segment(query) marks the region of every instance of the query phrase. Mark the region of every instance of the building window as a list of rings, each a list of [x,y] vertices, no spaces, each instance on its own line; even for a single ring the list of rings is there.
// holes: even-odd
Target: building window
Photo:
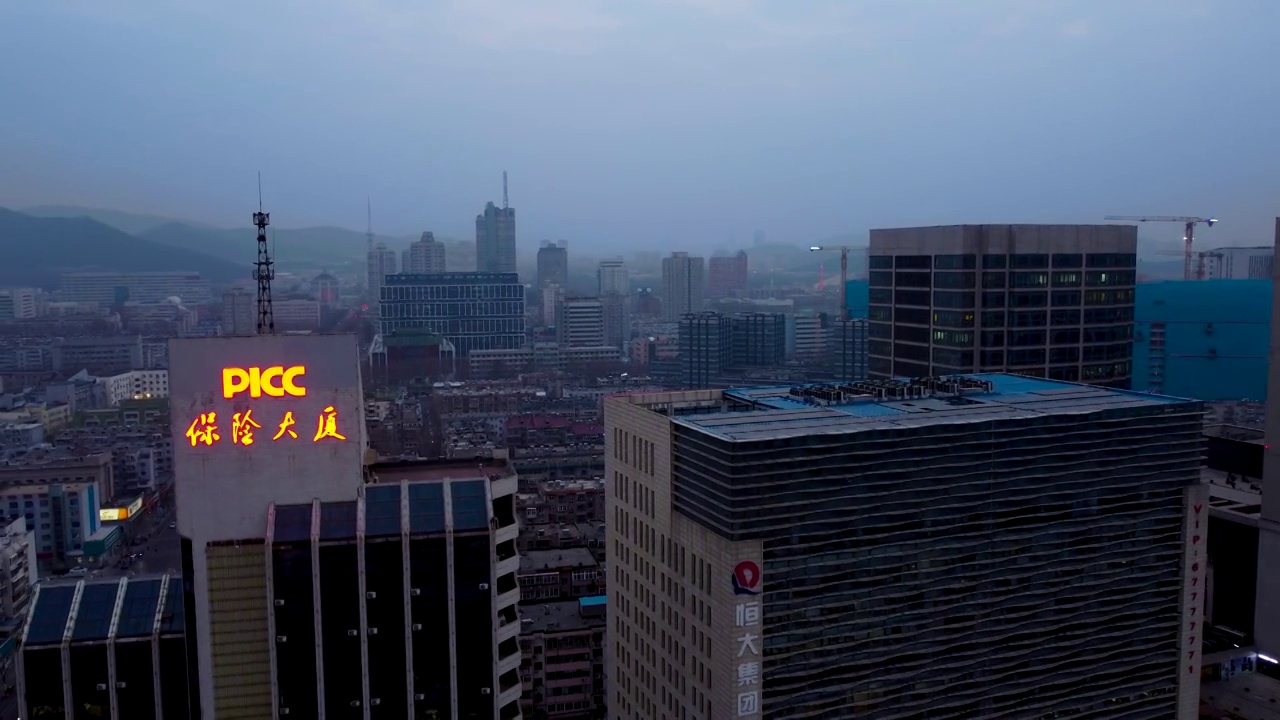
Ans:
[[[1049,258],[1047,254],[1014,254],[1010,256],[1010,267],[1018,269],[1047,269],[1049,264]]]
[[[951,254],[947,255],[934,255],[934,265],[935,269],[949,270],[971,270],[976,268],[976,256],[972,254]]]

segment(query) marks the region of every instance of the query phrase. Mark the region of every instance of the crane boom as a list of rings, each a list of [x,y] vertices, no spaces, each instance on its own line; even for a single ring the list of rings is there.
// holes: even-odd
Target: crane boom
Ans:
[[[1178,222],[1184,224],[1184,279],[1188,280],[1192,279],[1194,229],[1196,224],[1203,223],[1211,227],[1217,222],[1217,218],[1209,217],[1175,216],[1106,216],[1106,220],[1113,220],[1135,222]],[[1202,269],[1198,274],[1203,275]]]

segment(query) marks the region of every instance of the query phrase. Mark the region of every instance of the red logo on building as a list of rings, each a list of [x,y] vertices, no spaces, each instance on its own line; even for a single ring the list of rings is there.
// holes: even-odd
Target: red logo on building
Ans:
[[[732,578],[734,595],[759,595],[759,587],[761,580],[761,572],[759,564],[750,560],[745,560],[739,562],[734,568]]]

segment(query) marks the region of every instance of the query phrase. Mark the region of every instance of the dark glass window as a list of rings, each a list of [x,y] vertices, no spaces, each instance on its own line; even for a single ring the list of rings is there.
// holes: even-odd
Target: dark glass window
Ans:
[[[1050,334],[1050,340],[1052,345],[1079,345],[1081,334],[1079,328],[1054,328]]]
[[[1008,347],[1020,347],[1041,346],[1045,344],[1046,340],[1046,331],[1042,330],[1021,330],[1008,332]]]
[[[984,311],[982,314],[981,325],[985,328],[1002,327],[1005,323],[1005,311]]]
[[[933,344],[952,347],[972,347],[974,342],[974,335],[972,331],[952,330],[935,329],[933,332]]]
[[[1091,308],[1086,309],[1083,316],[1085,324],[1110,324],[1134,321],[1134,309],[1131,305],[1127,307]]]
[[[894,279],[893,273],[888,271],[869,271],[869,287],[891,287]]]
[[[955,270],[971,270],[976,268],[976,256],[971,254],[964,254],[958,255],[953,254],[949,255],[934,255],[934,265],[935,269]]]
[[[1089,271],[1085,273],[1085,285],[1089,287],[1112,287],[1133,285],[1135,281],[1135,272],[1130,270],[1115,270],[1111,271]]]
[[[900,255],[895,257],[895,269],[905,269],[928,270],[931,268],[931,257],[927,255]]]
[[[1043,310],[1034,310],[1030,311],[1025,311],[1011,312],[1009,326],[1011,327],[1042,327],[1046,325],[1047,317],[1047,312]]]
[[[931,284],[931,273],[928,272],[896,271],[894,281],[896,287],[929,288]]]
[[[1065,309],[1063,310],[1051,310],[1050,325],[1078,325],[1080,322],[1081,314],[1079,309]]]
[[[867,347],[868,355],[891,356],[892,352],[892,343],[887,340],[868,340]]]
[[[1007,276],[1006,272],[992,271],[982,273],[982,287],[989,289],[1000,289],[1007,287]]]
[[[1052,266],[1056,269],[1060,268],[1069,269],[1081,268],[1083,265],[1083,254],[1053,254],[1052,259]]]
[[[1065,306],[1079,306],[1081,303],[1081,292],[1077,290],[1072,291],[1054,291],[1052,294],[1052,306],[1056,307]]]
[[[1076,366],[1069,366],[1067,367],[1050,367],[1048,376],[1050,379],[1064,381],[1075,382],[1079,382],[1079,368]]]
[[[927,362],[929,358],[929,348],[924,345],[919,345],[903,343],[895,343],[893,347],[894,351],[893,356],[896,359],[912,360],[922,362]]]
[[[868,310],[868,319],[874,321],[883,321],[887,322],[892,321],[892,306],[879,306],[870,306]]]
[[[873,270],[892,269],[893,267],[893,260],[892,256],[880,255],[869,256],[869,269]]]
[[[935,272],[933,275],[934,288],[959,289],[971,289],[975,287],[976,278],[974,272]]]
[[[892,339],[892,326],[885,323],[870,322],[868,325],[868,338]]]
[[[1022,349],[1009,349],[1006,355],[1007,359],[1007,363],[1010,367],[1030,365],[1044,365],[1046,353],[1044,348],[1024,348]]]
[[[987,346],[1003,346],[1005,343],[1005,332],[1002,330],[983,330],[981,336],[982,345]]]
[[[1048,299],[1048,293],[1044,291],[1026,291],[1022,292],[1015,292],[1009,293],[1009,307],[1022,308],[1045,307]]]
[[[1077,287],[1081,286],[1082,280],[1082,273],[1074,271],[1068,271],[1066,272],[1053,272],[1051,278],[1053,287]]]
[[[1064,347],[1050,347],[1049,360],[1050,364],[1065,363],[1075,363],[1079,361],[1079,348],[1076,346],[1068,346]]]
[[[928,344],[930,335],[930,330],[925,327],[921,327],[897,325],[894,330],[894,341],[901,341]]]
[[[974,307],[975,298],[973,292],[934,291],[933,298],[934,307],[961,309],[970,309]]]
[[[891,374],[891,361],[888,355],[879,357],[870,357],[867,364],[868,372],[880,376],[886,376]]]
[[[873,287],[869,289],[869,304],[892,305],[893,301],[893,292],[891,288],[877,287]]]
[[[974,354],[973,350],[963,350],[940,348],[934,348],[932,352],[933,362],[936,364],[956,368],[967,368],[972,367]]]
[[[937,327],[958,328],[968,328],[973,327],[975,317],[973,312],[955,311],[946,311],[940,310],[933,313],[933,325]]]
[[[918,325],[928,325],[930,321],[930,314],[929,310],[921,308],[904,308],[895,309],[898,323],[906,323]]]
[[[981,366],[985,368],[1000,367],[1004,366],[1004,349],[996,349],[994,350],[983,350],[981,353]]]
[[[895,289],[894,293],[895,301],[895,305],[911,305],[928,307],[930,304],[930,293],[926,290],[917,290]]]
[[[1049,256],[1046,254],[1014,254],[1010,256],[1010,267],[1024,269],[1047,269],[1049,264]]]
[[[1048,286],[1048,273],[1044,272],[1014,272],[1010,274],[1010,285],[1014,288],[1042,288]]]
[[[893,375],[899,377],[922,377],[930,374],[928,363],[918,363],[895,359],[893,362]]]
[[[1086,266],[1090,268],[1132,268],[1136,267],[1136,254],[1094,253],[1086,255]]]
[[[1007,298],[1006,292],[1002,291],[988,291],[982,293],[982,307],[987,308],[1000,308],[1005,307]]]
[[[983,269],[1005,269],[1007,266],[1007,256],[1002,254],[984,254],[982,257],[982,265]]]

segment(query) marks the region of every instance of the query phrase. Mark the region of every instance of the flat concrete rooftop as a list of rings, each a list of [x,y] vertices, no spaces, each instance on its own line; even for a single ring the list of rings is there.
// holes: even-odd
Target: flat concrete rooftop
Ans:
[[[873,397],[852,397],[842,401],[820,402],[794,394],[795,386],[731,389],[723,392],[724,401],[754,408],[676,416],[675,422],[728,440],[747,441],[825,433],[851,433],[871,430],[1037,417],[1062,414],[1085,414],[1114,409],[1168,406],[1194,401],[1133,391],[1117,390],[1088,385],[1005,374],[975,374],[962,377],[990,384],[990,390],[966,390],[957,394],[937,393],[921,398],[899,399],[877,399]]]

